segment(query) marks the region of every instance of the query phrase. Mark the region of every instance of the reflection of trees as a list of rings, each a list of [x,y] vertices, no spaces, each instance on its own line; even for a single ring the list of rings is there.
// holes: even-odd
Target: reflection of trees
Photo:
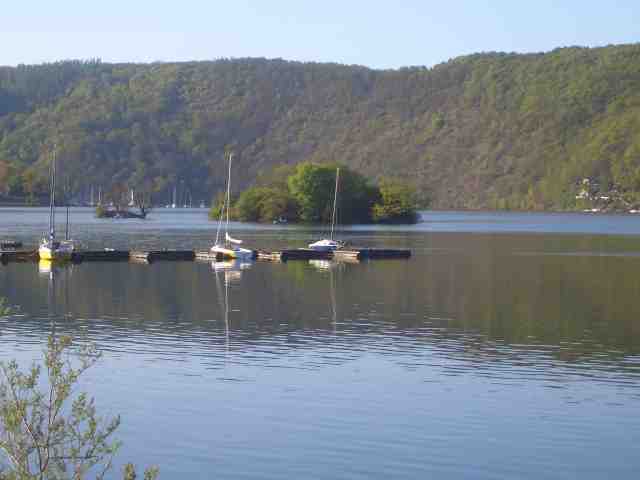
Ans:
[[[640,332],[636,322],[640,308],[634,297],[640,286],[636,271],[640,258],[552,255],[513,255],[503,246],[507,239],[476,235],[471,248],[467,237],[456,251],[456,239],[446,239],[451,252],[417,257],[410,261],[374,262],[321,271],[306,263],[256,264],[234,283],[222,284],[234,309],[228,313],[229,328],[238,340],[248,345],[266,337],[296,332],[286,341],[289,348],[305,348],[334,333],[337,339],[366,349],[366,337],[391,335],[410,339],[410,343],[452,348],[452,354],[479,361],[489,361],[540,350],[562,361],[584,360],[594,354],[606,353],[615,362],[614,349],[624,355],[640,353]],[[217,289],[216,274],[208,264],[158,262],[152,265],[120,264],[80,264],[56,291],[56,304],[63,305],[63,295],[69,295],[64,312],[73,312],[75,319],[67,322],[69,326],[84,325],[91,330],[94,319],[105,319],[98,328],[152,335],[166,331],[178,336],[220,332],[225,324],[220,302],[225,292]],[[0,280],[1,292],[7,291],[11,303],[23,305],[26,312],[38,312],[46,304],[47,290],[28,265],[9,265]],[[556,246],[544,245],[545,251],[589,248],[594,244],[559,241]],[[535,250],[543,239],[519,240],[518,245]],[[305,332],[309,332],[309,342],[304,340]]]

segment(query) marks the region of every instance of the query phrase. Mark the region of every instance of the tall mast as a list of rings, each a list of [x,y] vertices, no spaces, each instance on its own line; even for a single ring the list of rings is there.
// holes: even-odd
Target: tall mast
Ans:
[[[51,164],[51,178],[50,207],[50,214],[49,237],[52,242],[55,238],[55,188],[56,166],[56,150],[57,146],[54,144],[52,155]]]
[[[65,190],[65,196],[64,196],[66,208],[66,221],[65,236],[65,240],[69,240],[70,239],[69,232],[69,194],[70,186],[69,188],[68,178],[67,180]]]
[[[229,216],[230,204],[230,184],[231,172],[231,168],[233,153],[230,153],[229,156],[228,177],[227,184],[227,191],[226,208],[227,206],[226,213],[226,217],[225,238],[225,242],[228,235]]]
[[[65,240],[69,240],[70,239],[69,232],[69,205],[67,202],[66,207],[66,223],[65,236]]]
[[[218,246],[219,244],[219,237],[222,224],[224,216],[224,212],[226,200],[226,197],[222,202],[222,204],[220,208],[220,212],[217,229],[216,232],[216,236],[215,245]]]
[[[334,192],[334,198],[332,215],[331,224],[331,233],[330,238],[332,241],[334,237],[334,233],[336,218],[337,196],[338,192],[339,172],[339,166],[336,171],[336,180]]]

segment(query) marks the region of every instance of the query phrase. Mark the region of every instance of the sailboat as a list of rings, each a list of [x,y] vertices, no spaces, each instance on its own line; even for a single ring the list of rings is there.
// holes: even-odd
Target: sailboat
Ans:
[[[63,241],[56,240],[55,227],[55,191],[56,169],[56,150],[54,146],[51,164],[50,195],[50,209],[49,230],[48,239],[46,236],[43,238],[38,251],[40,259],[52,261],[56,260],[61,261],[66,260],[70,260],[74,249],[73,241],[67,238]]]
[[[308,248],[317,251],[333,251],[343,246],[342,242],[334,240],[334,235],[336,220],[337,199],[339,182],[339,167],[336,170],[336,180],[334,192],[333,210],[332,211],[331,223],[330,238],[328,239],[322,239],[308,245]]]
[[[242,240],[232,238],[229,234],[230,189],[231,177],[231,169],[233,154],[229,154],[228,169],[227,190],[225,200],[221,209],[216,236],[215,244],[211,247],[210,252],[213,255],[222,255],[224,258],[251,259],[255,256],[253,251],[239,246],[242,242]],[[226,217],[224,237],[224,241],[220,242],[220,236],[225,210],[226,212]]]

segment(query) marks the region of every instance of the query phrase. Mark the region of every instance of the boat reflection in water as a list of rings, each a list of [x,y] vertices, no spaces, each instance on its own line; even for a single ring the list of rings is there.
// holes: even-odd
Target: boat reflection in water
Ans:
[[[38,273],[43,276],[49,276],[53,275],[53,261],[51,260],[40,259],[38,263]]]
[[[313,259],[308,261],[309,265],[317,269],[317,270],[326,271],[330,270],[336,267],[337,263],[333,261],[329,260],[317,259]]]
[[[251,268],[254,263],[244,261],[241,259],[233,259],[235,260],[219,261],[215,261],[211,262],[211,267],[214,272],[224,272],[225,283],[237,283],[241,280],[242,272]]]
[[[73,263],[69,262],[59,262],[55,260],[43,259],[38,260],[38,273],[43,276],[47,276],[52,277],[60,271],[63,270],[73,270]]]
[[[230,319],[229,315],[230,311],[229,288],[234,285],[238,285],[241,283],[242,273],[253,267],[253,262],[248,262],[239,257],[232,260],[211,262],[211,267],[215,274],[217,295],[220,302],[220,310],[224,322],[225,350],[224,361],[226,366],[226,362],[230,347]],[[223,272],[223,279],[220,278],[220,272]]]
[[[38,263],[38,274],[42,279],[47,281],[47,315],[50,325],[50,334],[55,334],[55,330],[56,318],[60,312],[57,304],[56,297],[60,294],[59,300],[61,303],[63,316],[69,318],[73,318],[72,309],[73,302],[71,296],[71,290],[69,286],[74,269],[74,265],[69,262],[61,262],[54,260],[40,259]],[[63,288],[58,288],[58,284]]]

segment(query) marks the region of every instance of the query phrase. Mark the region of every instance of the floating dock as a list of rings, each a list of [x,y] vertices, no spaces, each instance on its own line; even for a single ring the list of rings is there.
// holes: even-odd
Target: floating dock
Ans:
[[[158,250],[154,251],[131,251],[129,257],[131,260],[144,261],[150,263],[157,261],[193,261],[196,256],[194,250]]]
[[[328,260],[333,258],[333,252],[329,251],[321,251],[309,249],[287,249],[289,250],[276,251],[272,252],[260,251],[257,252],[257,260],[274,261],[278,261],[285,262],[295,260]]]
[[[105,262],[112,261],[128,261],[130,257],[130,252],[127,250],[120,250],[104,249],[106,250],[84,251],[77,251],[73,253],[72,260],[76,262],[93,261]]]
[[[364,248],[330,251],[321,251],[304,248],[298,249],[288,249],[277,251],[254,251],[254,259],[262,261],[270,261],[283,262],[299,260],[330,260],[334,258],[343,261],[353,261],[383,259],[407,259],[411,257],[411,251],[407,249],[390,249]],[[77,262],[103,262],[132,260],[150,263],[156,261],[192,261],[196,259],[206,261],[222,261],[228,259],[219,253],[214,255],[210,251],[176,250],[168,250],[136,251],[106,249],[102,250],[82,251],[73,252],[72,261]],[[38,261],[38,250],[1,249],[0,254],[0,261],[4,264],[11,262],[19,262]]]
[[[337,259],[362,260],[371,259],[407,259],[411,257],[411,251],[406,249],[386,249],[364,248],[363,249],[341,250],[336,250],[334,254]]]
[[[5,251],[5,250],[9,250],[10,251],[19,249],[23,247],[23,243],[19,241],[9,240],[2,240],[4,241],[0,241],[0,250]]]
[[[7,250],[3,251],[0,251],[0,262],[5,265],[10,262],[38,262],[39,256],[37,250]]]
[[[281,258],[278,252],[260,251],[260,249],[257,253],[256,259],[260,261],[281,261]]]

